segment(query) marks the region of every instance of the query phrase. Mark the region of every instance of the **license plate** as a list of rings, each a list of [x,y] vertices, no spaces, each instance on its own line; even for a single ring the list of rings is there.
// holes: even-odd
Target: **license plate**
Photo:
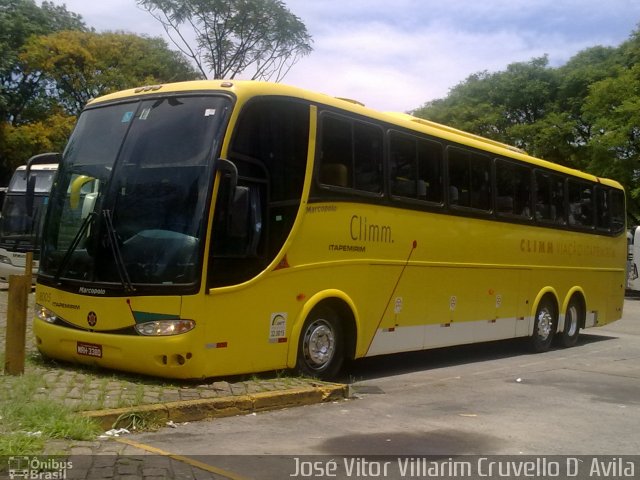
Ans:
[[[102,358],[102,346],[98,344],[87,343],[83,342],[77,342],[77,354],[81,355],[93,357]]]

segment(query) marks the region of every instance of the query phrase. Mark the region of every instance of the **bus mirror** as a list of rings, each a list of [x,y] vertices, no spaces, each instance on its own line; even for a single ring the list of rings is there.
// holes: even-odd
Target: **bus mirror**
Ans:
[[[93,177],[81,175],[76,178],[71,184],[70,191],[70,207],[74,210],[78,208],[80,203],[80,193],[83,186],[87,183],[91,181],[96,180]]]
[[[57,164],[60,162],[61,156],[59,153],[53,152],[49,152],[36,155],[32,157],[27,161],[26,168],[26,173],[27,179],[30,175],[31,168],[33,165],[52,164]]]
[[[221,181],[228,178],[228,189],[229,195],[227,209],[228,207],[228,212],[234,212],[235,194],[238,182],[238,171],[236,165],[230,161],[222,158],[219,158],[217,162],[217,166],[221,173]]]
[[[25,205],[29,216],[33,215],[35,184],[36,180],[35,177],[31,177],[31,169],[33,165],[50,164],[54,163],[56,164],[60,162],[61,156],[59,153],[53,152],[49,152],[36,155],[30,158],[27,162],[25,175],[27,183],[25,201]]]
[[[257,188],[248,186],[236,186],[235,190],[231,193],[232,200],[227,223],[227,235],[236,244],[235,251],[242,255],[256,255],[262,232],[262,217],[259,191]]]
[[[229,191],[234,192],[238,182],[238,171],[236,165],[230,161],[225,159],[219,158],[217,162],[218,169],[219,169],[222,175],[227,175],[229,179]],[[230,200],[233,201],[233,196]]]

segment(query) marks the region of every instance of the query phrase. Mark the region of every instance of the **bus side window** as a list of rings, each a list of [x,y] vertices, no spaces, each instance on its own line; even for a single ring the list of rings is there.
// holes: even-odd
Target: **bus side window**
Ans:
[[[591,185],[585,182],[577,181],[569,179],[568,183],[569,201],[569,224],[573,226],[588,227],[594,227],[593,190]]]
[[[352,165],[352,141],[351,122],[330,116],[323,117],[321,139],[321,153],[320,182],[326,185],[344,187],[352,187],[353,170]]]
[[[605,230],[609,231],[611,218],[609,208],[609,190],[602,187],[597,187],[595,191],[596,205],[596,225],[598,229]]]
[[[615,189],[610,191],[610,205],[611,227],[611,231],[614,233],[619,233],[625,228],[625,199],[623,191]]]
[[[319,180],[322,185],[345,187],[366,192],[377,193],[382,193],[382,177],[383,139],[382,131],[379,127],[345,118],[340,118],[326,114],[322,118],[320,149],[321,155],[321,164],[319,168]]]
[[[418,198],[437,203],[442,203],[442,146],[438,143],[425,140],[420,140],[418,143]]]
[[[390,186],[392,195],[438,203],[442,203],[442,188],[441,184],[442,170],[442,155],[440,145],[434,142],[396,132],[392,132],[390,136],[390,171],[391,179]]]
[[[491,210],[491,162],[489,157],[476,153],[472,151],[454,147],[450,147],[447,151],[448,161],[449,185],[449,203],[454,205],[486,211]],[[450,188],[454,186],[458,193],[458,198],[457,203],[452,202],[451,192],[454,191]]]
[[[499,159],[496,162],[496,208],[499,213],[527,218],[531,218],[531,169],[528,167]]]
[[[565,223],[565,207],[564,180],[561,176],[538,170],[535,170],[535,177],[536,190],[535,203],[535,216],[538,221],[553,223],[561,225]]]
[[[469,207],[468,172],[468,161],[464,151],[458,149],[450,148],[448,152],[449,194],[449,203],[453,205]]]
[[[597,227],[602,230],[617,233],[623,230],[625,222],[624,207],[624,193],[619,190],[599,185],[596,189],[596,203]]]
[[[348,188],[348,183],[349,173],[346,165],[337,163],[327,163],[322,165],[321,169],[320,180],[323,184]]]
[[[353,139],[354,146],[353,150],[355,173],[355,189],[368,192],[377,193],[382,193],[382,178],[383,138],[382,131],[377,127],[359,122],[354,122]]]
[[[410,198],[415,198],[417,194],[417,160],[416,139],[407,135],[403,135],[393,132],[390,136],[390,167],[391,179],[390,186],[392,195]]]
[[[221,182],[220,191],[215,213],[210,254],[209,287],[233,285],[246,281],[262,271],[278,255],[290,233],[298,212],[304,183],[308,149],[310,112],[308,103],[276,98],[265,97],[253,100],[244,107],[237,121],[229,150],[229,161],[238,168],[238,185],[234,192],[229,191],[229,182]]]

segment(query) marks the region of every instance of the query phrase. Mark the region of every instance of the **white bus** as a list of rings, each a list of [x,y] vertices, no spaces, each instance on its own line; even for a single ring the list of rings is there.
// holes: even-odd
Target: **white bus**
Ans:
[[[628,240],[628,256],[627,279],[627,294],[640,294],[640,278],[639,274],[640,266],[640,226],[636,226],[629,229],[627,236]]]
[[[10,275],[25,273],[26,256],[27,252],[34,252],[33,272],[37,272],[38,264],[40,235],[48,201],[50,190],[58,167],[58,163],[50,163],[57,159],[57,155],[47,154],[34,156],[26,165],[19,166],[14,173],[7,188],[0,219],[0,281],[7,282]]]

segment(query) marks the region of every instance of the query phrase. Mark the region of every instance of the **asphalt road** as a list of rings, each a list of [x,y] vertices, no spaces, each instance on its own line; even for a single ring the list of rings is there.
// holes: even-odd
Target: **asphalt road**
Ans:
[[[332,472],[326,461],[346,455],[419,456],[446,459],[464,455],[587,455],[636,456],[640,449],[640,300],[628,299],[625,304],[624,318],[616,323],[584,332],[577,346],[570,349],[558,348],[542,354],[530,354],[519,340],[368,359],[351,364],[348,375],[355,398],[346,401],[195,423],[127,437],[140,445],[208,464],[228,478],[286,478],[299,473],[298,477],[328,477]],[[374,475],[383,465],[356,464],[352,467],[362,467],[359,477],[410,478],[395,471]],[[306,464],[304,455],[323,455]],[[356,478],[346,474],[342,465],[343,478]]]

